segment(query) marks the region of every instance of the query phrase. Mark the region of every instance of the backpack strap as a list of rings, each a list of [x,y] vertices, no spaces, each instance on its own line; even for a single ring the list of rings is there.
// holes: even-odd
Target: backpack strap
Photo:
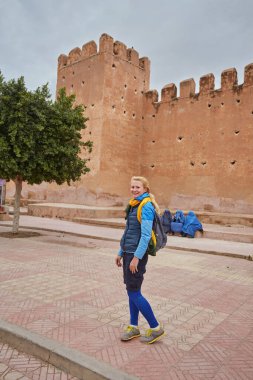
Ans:
[[[140,223],[141,223],[142,217],[142,210],[143,206],[149,202],[153,203],[152,202],[150,197],[147,197],[143,199],[139,205],[137,211],[137,218]],[[152,239],[154,246],[156,246],[156,237],[154,232],[152,228],[151,240]]]
[[[140,223],[141,223],[142,215],[142,210],[143,206],[149,202],[151,202],[151,198],[149,197],[147,197],[143,199],[140,203],[138,207],[137,214],[137,218]]]

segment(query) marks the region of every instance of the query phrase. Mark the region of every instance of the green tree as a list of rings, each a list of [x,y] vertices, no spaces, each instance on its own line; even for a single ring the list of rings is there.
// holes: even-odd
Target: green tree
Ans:
[[[90,170],[87,166],[87,159],[80,158],[80,153],[85,149],[90,153],[92,149],[92,141],[83,142],[81,133],[86,127],[87,118],[84,117],[84,106],[75,105],[75,95],[67,96],[64,89],[60,89],[56,101],[52,101],[47,85],[38,88],[34,91],[30,91],[26,88],[23,76],[16,80],[6,81],[0,71],[0,178],[14,181],[16,186],[13,225],[12,232],[17,234],[19,226],[20,200],[23,182],[30,184],[39,184],[43,181],[50,182],[54,181],[58,184],[69,183],[78,180],[84,174]]]

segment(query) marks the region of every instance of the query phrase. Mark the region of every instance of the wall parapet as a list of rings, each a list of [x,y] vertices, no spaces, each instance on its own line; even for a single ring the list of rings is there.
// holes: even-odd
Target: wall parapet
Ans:
[[[201,95],[204,94],[209,93],[209,92],[214,90],[215,86],[215,78],[213,74],[211,73],[206,75],[205,75],[200,78],[199,85],[199,92]]]
[[[221,89],[224,90],[230,90],[234,88],[234,87],[238,85],[237,74],[237,72],[235,68],[231,68],[231,69],[224,70],[221,75]]]
[[[253,63],[251,63],[247,65],[244,70],[244,84],[247,85],[253,85]]]
[[[93,55],[97,54],[97,44],[93,40],[87,43],[82,46],[82,56],[83,58],[87,58]]]
[[[253,62],[244,67],[244,82],[242,85],[238,85],[238,79],[237,70],[234,68],[225,69],[221,74],[221,89],[215,89],[215,77],[213,73],[211,73],[201,76],[199,82],[199,91],[200,92],[196,93],[196,86],[195,82],[193,78],[187,79],[180,82],[180,91],[179,98],[189,98],[200,95],[207,95],[216,91],[218,92],[223,91],[236,91],[241,90],[244,86],[248,86],[253,85]],[[173,83],[164,86],[161,91],[161,102],[172,101],[177,99],[177,87]]]
[[[253,62],[244,67],[244,82],[242,85],[238,85],[238,79],[237,70],[234,68],[225,69],[221,74],[221,89],[215,89],[215,76],[211,73],[201,76],[199,80],[199,92],[196,94],[196,85],[194,79],[192,78],[181,81],[179,85],[179,95],[177,95],[177,88],[175,84],[171,83],[164,86],[161,91],[161,102],[170,102],[180,98],[191,98],[199,95],[204,96],[214,92],[215,91],[235,91],[240,90],[245,86],[253,85]],[[99,39],[99,49],[93,40],[83,45],[81,49],[77,47],[71,50],[68,55],[62,54],[58,57],[58,70],[79,61],[93,56],[99,54],[107,53],[112,55],[137,66],[149,75],[150,71],[150,61],[148,57],[143,57],[139,58],[139,53],[133,47],[129,48],[123,43],[117,40],[115,41],[110,35],[103,33]],[[153,91],[152,99],[153,98],[154,102],[158,102],[158,98]],[[149,90],[149,81],[148,79],[146,89]],[[148,90],[146,97],[150,98]]]
[[[68,65],[70,65],[83,59],[86,59],[97,54],[105,53],[109,53],[133,64],[144,70],[149,72],[150,68],[150,61],[147,57],[143,57],[139,58],[139,53],[132,47],[128,49],[126,45],[119,41],[115,41],[110,35],[104,33],[100,36],[99,43],[99,49],[97,49],[97,45],[95,41],[91,41],[83,45],[81,50],[78,46],[71,50],[68,55],[62,54],[58,57],[58,70]]]
[[[150,90],[146,92],[145,93],[146,100],[150,101],[152,103],[157,103],[158,101],[158,91],[156,90]]]
[[[180,82],[180,97],[182,98],[187,97],[191,97],[195,95],[195,89],[196,87],[194,79],[191,78]]]
[[[177,96],[177,88],[175,84],[173,83],[169,84],[168,84],[163,87],[161,93],[161,102],[170,101],[176,98]]]
[[[77,47],[73,49],[69,52],[68,57],[67,64],[71,64],[79,60],[80,60],[82,52],[80,48],[78,47]]]

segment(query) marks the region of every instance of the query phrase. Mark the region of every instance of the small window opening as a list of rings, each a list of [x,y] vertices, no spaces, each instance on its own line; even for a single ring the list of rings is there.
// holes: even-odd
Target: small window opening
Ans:
[[[235,165],[237,161],[236,160],[232,160],[230,163],[231,165]]]
[[[237,99],[236,102],[239,103],[240,103],[240,99]]]
[[[204,166],[208,163],[206,161],[202,161],[201,164],[202,165]]]
[[[112,68],[116,68],[116,65],[114,64],[112,64]]]
[[[193,166],[195,165],[195,162],[194,161],[190,161],[190,165]]]
[[[156,166],[153,164],[149,167],[154,168]]]
[[[235,135],[237,135],[241,132],[239,130],[235,130],[234,134],[235,132]]]
[[[208,108],[212,108],[210,107],[212,106],[209,102],[208,107]]]
[[[178,136],[177,140],[178,138],[178,141],[182,141],[183,137],[184,136]]]

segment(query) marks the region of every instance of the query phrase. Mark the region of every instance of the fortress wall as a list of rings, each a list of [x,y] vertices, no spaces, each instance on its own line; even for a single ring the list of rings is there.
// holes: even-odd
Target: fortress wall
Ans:
[[[180,91],[179,95],[174,84],[167,85],[162,89],[161,102],[151,102],[150,92],[145,94],[145,119],[143,123],[144,132],[143,139],[143,153],[145,161],[142,167],[142,174],[151,179],[152,189],[161,203],[177,208],[215,210],[224,211],[253,212],[253,198],[252,194],[253,176],[253,107],[252,66],[248,65],[245,69],[245,79],[243,85],[238,86],[236,69],[225,70],[222,74],[221,81],[221,89],[215,91],[214,86],[215,79],[212,74],[204,75],[200,80],[200,92],[195,95],[195,84],[193,79],[187,80],[180,83]]]
[[[85,140],[90,139],[95,143],[89,164],[92,171],[70,186],[65,185],[43,184],[39,186],[25,186],[22,195],[30,198],[58,202],[109,205],[115,205],[129,196],[129,180],[132,175],[139,174],[147,176],[151,183],[151,189],[161,205],[176,208],[228,212],[253,213],[253,63],[245,67],[244,83],[238,86],[236,69],[226,69],[221,74],[221,89],[215,89],[215,79],[212,73],[202,76],[199,81],[199,93],[196,93],[196,85],[193,78],[181,82],[178,90],[173,82],[165,85],[161,92],[161,101],[158,101],[158,91],[149,89],[150,73],[150,61],[147,57],[140,58],[138,52],[104,33],[100,38],[98,48],[94,41],[88,42],[80,48],[73,48],[68,55],[61,54],[58,60],[58,70],[57,89],[65,86],[68,94],[75,93],[77,102],[86,105],[85,116],[89,117],[83,136]],[[13,186],[8,184],[8,196],[13,195]]]

